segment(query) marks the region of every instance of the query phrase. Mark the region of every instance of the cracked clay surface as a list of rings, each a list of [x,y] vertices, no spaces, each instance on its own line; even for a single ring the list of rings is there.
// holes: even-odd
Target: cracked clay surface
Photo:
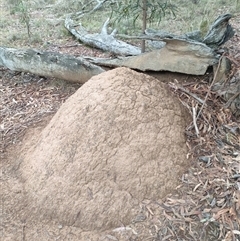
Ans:
[[[117,68],[94,77],[86,83],[64,103],[45,129],[41,133],[37,142],[28,152],[21,164],[20,171],[26,193],[28,203],[27,208],[31,211],[31,215],[25,219],[55,220],[62,225],[79,227],[84,231],[98,230],[100,231],[128,224],[133,220],[136,214],[136,208],[143,199],[160,199],[175,189],[182,174],[188,163],[184,132],[188,116],[178,100],[174,98],[164,85],[154,78],[125,68]]]

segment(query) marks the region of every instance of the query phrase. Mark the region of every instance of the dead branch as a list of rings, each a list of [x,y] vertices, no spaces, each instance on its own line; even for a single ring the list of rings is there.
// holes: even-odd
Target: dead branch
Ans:
[[[174,89],[177,90],[178,90],[178,89],[191,96],[195,99],[201,104],[205,103],[204,102],[203,100],[194,94],[190,92],[190,91],[179,85],[177,85],[173,83],[169,83],[169,86]]]
[[[68,16],[65,21],[65,26],[68,30],[72,34],[79,40],[84,43],[90,46],[98,48],[112,53],[116,55],[121,55],[125,56],[132,55],[139,55],[141,52],[140,48],[134,46],[120,40],[115,39],[114,36],[116,32],[116,30],[115,30],[110,34],[107,33],[107,29],[109,21],[109,19],[107,19],[103,26],[101,33],[92,34],[88,33],[84,27],[80,24],[78,28],[79,29],[76,29],[72,19]]]

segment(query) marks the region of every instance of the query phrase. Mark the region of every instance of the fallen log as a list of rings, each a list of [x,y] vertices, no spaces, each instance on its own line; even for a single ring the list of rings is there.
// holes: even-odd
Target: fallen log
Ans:
[[[16,49],[10,48],[0,47],[0,65],[14,71],[27,72],[38,75],[43,76],[53,77],[73,82],[84,83],[88,80],[93,76],[105,71],[100,67],[90,63],[83,58],[66,55],[61,54],[53,52],[48,52],[31,49]]]
[[[104,59],[102,58],[96,58],[86,57],[85,59],[92,63],[103,66],[114,67],[126,67],[142,71],[167,71],[176,72],[194,75],[204,75],[208,67],[214,65],[218,63],[219,57],[213,50],[204,44],[193,41],[189,41],[181,39],[162,39],[167,44],[160,49],[155,50],[151,52],[147,52],[137,56],[121,57]]]

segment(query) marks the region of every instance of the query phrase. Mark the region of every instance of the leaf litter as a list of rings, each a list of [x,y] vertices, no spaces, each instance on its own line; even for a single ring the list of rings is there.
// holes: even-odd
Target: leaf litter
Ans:
[[[224,107],[225,101],[210,89],[213,76],[210,74],[203,77],[202,81],[193,81],[180,85],[177,80],[169,84],[169,87],[189,111],[193,120],[186,129],[187,144],[189,151],[187,158],[191,158],[192,164],[186,173],[182,176],[181,183],[176,189],[176,193],[169,195],[163,200],[144,200],[139,208],[139,214],[129,225],[116,228],[107,234],[103,240],[162,240],[167,241],[204,240],[208,241],[215,240],[227,241],[240,239],[240,130],[239,119],[233,116],[230,110]],[[28,127],[36,125],[46,116],[54,114],[63,102],[81,86],[77,84],[71,84],[57,80],[35,76],[28,74],[14,73],[5,69],[0,69],[1,79],[0,85],[1,99],[0,107],[1,111],[0,121],[1,141],[1,154],[3,158],[7,148],[21,139]],[[235,75],[239,70],[240,62],[239,47],[230,51],[228,58],[234,59],[232,71],[229,78]]]
[[[166,240],[240,240],[240,171],[240,122],[238,118],[233,115],[229,109],[224,108],[226,102],[211,90],[211,85],[206,81],[179,86],[177,82],[169,83],[170,87],[193,117],[192,123],[186,128],[187,144],[189,148],[189,155],[194,161],[188,172],[182,178],[182,184],[177,190],[178,194],[166,199],[164,208],[166,225],[173,231],[167,234],[172,236]],[[229,79],[231,79],[240,68],[240,57],[236,58],[237,51],[229,54],[228,58],[235,59]],[[180,206],[179,199],[184,200]],[[210,75],[210,82],[212,78]]]
[[[42,121],[43,116],[54,114],[63,102],[81,86],[78,84],[70,84],[63,81],[46,78],[25,73],[12,72],[2,68],[0,72],[2,76],[0,84],[1,100],[0,108],[1,110],[1,114],[0,121],[2,145],[0,147],[0,152],[3,153],[9,145],[16,143],[24,133],[26,129]]]

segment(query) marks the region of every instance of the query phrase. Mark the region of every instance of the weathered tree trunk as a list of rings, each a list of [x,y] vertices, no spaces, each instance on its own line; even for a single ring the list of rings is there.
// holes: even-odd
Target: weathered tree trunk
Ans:
[[[0,47],[0,65],[15,71],[30,72],[28,73],[36,74],[42,76],[46,76],[53,77],[79,83],[84,83],[88,80],[93,76],[105,72],[102,68],[90,63],[82,58],[77,58],[73,57],[73,56],[50,52],[46,52],[30,49],[17,49]]]

